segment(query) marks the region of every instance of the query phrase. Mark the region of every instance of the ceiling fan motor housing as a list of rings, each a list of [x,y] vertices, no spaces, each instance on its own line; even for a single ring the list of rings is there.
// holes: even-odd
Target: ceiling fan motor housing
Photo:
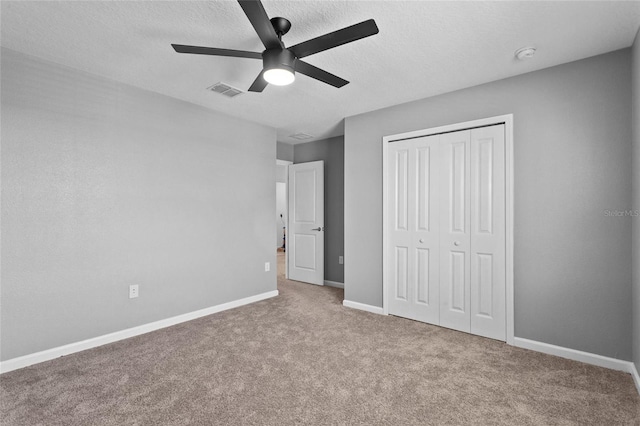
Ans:
[[[263,68],[266,70],[277,68],[282,69],[286,69],[294,73],[295,71],[295,66],[296,56],[290,51],[286,49],[281,50],[279,49],[269,49],[264,51],[262,55],[263,59]]]

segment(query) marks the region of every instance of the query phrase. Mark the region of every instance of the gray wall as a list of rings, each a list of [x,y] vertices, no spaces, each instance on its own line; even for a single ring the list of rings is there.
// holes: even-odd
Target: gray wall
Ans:
[[[344,255],[344,140],[343,136],[328,139],[294,145],[294,163],[299,163],[322,160],[325,162],[324,174],[325,206],[325,280],[344,283],[344,265],[338,264],[338,257]]]
[[[294,145],[278,141],[276,148],[276,159],[288,161],[294,161]]]
[[[627,360],[631,359],[631,218],[606,218],[603,209],[630,209],[631,188],[630,50],[619,51],[439,96],[347,118],[345,130],[345,299],[382,307],[382,154],[381,141],[383,136],[510,113],[514,113],[515,187],[515,336]]]
[[[633,156],[633,207],[636,212],[640,212],[640,30],[638,31],[632,50],[632,90]],[[640,217],[633,217],[633,224],[633,334],[633,359],[637,369],[640,373]]]
[[[264,262],[275,262],[273,223],[276,137],[274,129],[232,118],[207,109],[10,51],[2,48],[1,76],[2,80],[1,171],[2,186],[1,359],[5,360],[277,289],[275,267],[265,274]],[[140,298],[128,300],[128,285],[139,284]]]

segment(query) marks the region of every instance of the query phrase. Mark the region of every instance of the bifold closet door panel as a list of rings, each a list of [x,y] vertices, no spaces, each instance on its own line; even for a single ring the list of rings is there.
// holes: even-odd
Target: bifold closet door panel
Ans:
[[[439,261],[438,257],[439,247],[438,173],[439,135],[391,143],[388,157],[389,167],[388,189],[389,203],[388,228],[389,232],[388,257],[391,266],[387,272],[389,313],[395,315],[429,323],[438,324],[439,318]]]
[[[461,331],[470,332],[470,172],[470,130],[441,135],[440,190],[440,325]]]
[[[416,280],[415,309],[419,311],[418,317],[423,321],[434,324],[439,324],[440,303],[439,296],[439,210],[438,205],[440,188],[439,181],[440,146],[440,136],[432,136],[420,139],[415,148],[416,179],[415,196],[416,201],[415,212],[416,219],[414,241],[416,245],[414,253]]]
[[[471,333],[500,340],[506,340],[506,299],[505,295],[506,271],[506,233],[505,174],[505,140],[504,125],[477,128],[471,131],[471,287]]]

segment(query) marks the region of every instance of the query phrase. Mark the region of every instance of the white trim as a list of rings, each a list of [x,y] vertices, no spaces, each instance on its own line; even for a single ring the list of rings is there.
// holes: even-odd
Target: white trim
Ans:
[[[391,137],[383,137],[382,148],[382,176],[383,180],[382,197],[382,217],[383,221],[382,236],[382,247],[383,251],[382,256],[382,282],[383,286],[382,303],[383,314],[388,315],[389,313],[387,291],[387,281],[388,261],[389,263],[387,246],[389,241],[387,221],[388,215],[388,206],[389,202],[388,185],[389,174],[388,165],[388,147]]]
[[[0,362],[0,373],[4,373],[60,357],[143,334],[220,312],[256,302],[273,297],[278,296],[278,290],[268,292],[229,302],[184,314],[146,324],[96,337],[81,341]]]
[[[505,258],[506,268],[506,290],[505,294],[506,302],[506,344],[514,345],[515,332],[514,321],[515,316],[514,285],[514,211],[515,207],[514,184],[515,180],[514,157],[513,120],[513,114],[505,116],[505,169],[506,221],[506,232],[505,236],[506,246]]]
[[[324,285],[327,286],[343,289],[344,289],[344,284],[339,282],[324,280]]]
[[[385,315],[383,308],[351,301],[347,300],[343,301],[343,306],[368,312],[376,314]]]
[[[634,380],[636,388],[639,394],[640,394],[640,375],[634,363],[631,363],[631,372],[632,377]]]
[[[384,314],[388,315],[387,284],[388,258],[387,253],[388,231],[387,227],[388,207],[388,146],[391,142],[409,138],[422,137],[445,132],[455,131],[501,123],[505,123],[505,167],[506,237],[506,333],[506,343],[514,345],[514,227],[514,170],[513,127],[513,114],[497,116],[449,125],[392,135],[383,137],[382,146],[383,202],[383,305],[382,309]]]
[[[610,369],[622,371],[633,374],[632,371],[636,369],[632,362],[608,357],[591,353],[563,347],[527,339],[518,337],[514,337],[514,346],[577,361]]]

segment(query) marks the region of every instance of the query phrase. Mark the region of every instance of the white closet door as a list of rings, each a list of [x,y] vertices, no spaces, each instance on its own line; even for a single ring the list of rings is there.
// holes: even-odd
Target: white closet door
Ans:
[[[470,130],[441,134],[440,190],[440,325],[461,331],[470,332],[470,224]]]
[[[504,125],[473,129],[471,133],[471,305],[471,333],[500,340],[506,340],[505,295],[506,266],[505,251],[505,146]]]
[[[386,248],[390,266],[386,278],[389,313],[400,316],[500,340],[506,340],[506,244],[505,141],[504,124],[394,142],[389,145],[388,168],[388,200],[387,231],[390,238]]]
[[[389,313],[420,321],[438,324],[439,318],[439,300],[438,253],[439,249],[438,198],[438,178],[439,135],[391,143],[389,150],[389,170],[388,191],[390,205],[388,223],[390,241],[387,246],[391,267],[388,272],[387,282],[391,284],[388,288]]]

